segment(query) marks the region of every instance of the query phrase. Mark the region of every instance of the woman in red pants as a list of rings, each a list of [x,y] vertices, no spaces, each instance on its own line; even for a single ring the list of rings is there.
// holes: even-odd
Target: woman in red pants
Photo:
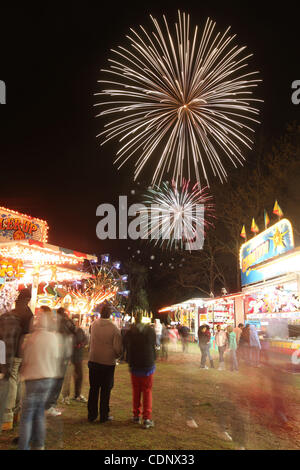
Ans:
[[[152,419],[152,396],[153,376],[155,369],[155,365],[156,353],[155,349],[156,345],[156,335],[154,330],[151,326],[142,324],[142,315],[138,314],[136,318],[135,323],[128,331],[124,339],[127,350],[127,359],[130,369],[133,394],[133,423],[141,423],[141,417],[143,417],[143,424],[145,429],[153,427],[154,423]],[[143,395],[143,408],[140,401]]]

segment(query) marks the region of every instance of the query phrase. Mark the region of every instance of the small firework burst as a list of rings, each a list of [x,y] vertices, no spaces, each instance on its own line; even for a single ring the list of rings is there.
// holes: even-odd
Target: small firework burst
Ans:
[[[207,229],[213,225],[212,220],[214,217],[214,206],[211,195],[209,195],[208,188],[200,188],[199,183],[195,184],[189,192],[189,181],[184,180],[179,189],[173,180],[172,184],[165,182],[160,186],[155,186],[148,189],[144,203],[145,209],[141,209],[141,222],[144,232],[144,237],[167,248],[184,249],[191,250],[196,238],[203,240]]]

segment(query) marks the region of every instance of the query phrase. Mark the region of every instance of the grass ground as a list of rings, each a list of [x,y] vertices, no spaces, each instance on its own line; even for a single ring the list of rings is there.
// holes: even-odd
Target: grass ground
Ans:
[[[86,404],[72,401],[71,405],[60,405],[63,412],[61,417],[47,417],[47,430],[46,449],[85,450],[111,449],[118,450],[138,450],[142,449],[155,450],[215,450],[236,449],[242,446],[249,450],[300,449],[300,395],[299,391],[300,375],[285,374],[272,383],[265,367],[254,369],[241,364],[239,372],[221,371],[214,369],[204,370],[199,368],[200,353],[196,345],[190,344],[188,353],[183,354],[179,351],[171,350],[167,361],[157,361],[157,368],[154,378],[153,401],[153,418],[155,422],[155,428],[147,430],[138,425],[131,423],[131,386],[127,363],[116,366],[115,383],[111,397],[111,412],[114,417],[114,422],[102,424],[88,422]],[[273,408],[274,399],[279,396],[283,398],[289,420],[285,425],[280,424],[274,415]],[[18,434],[18,424],[13,430],[0,433],[0,449],[16,449],[11,440]],[[85,360],[83,394],[88,397],[88,371]],[[225,441],[223,432],[226,428],[234,441]],[[198,427],[191,427],[187,424],[193,419]],[[217,356],[214,364],[218,366]]]

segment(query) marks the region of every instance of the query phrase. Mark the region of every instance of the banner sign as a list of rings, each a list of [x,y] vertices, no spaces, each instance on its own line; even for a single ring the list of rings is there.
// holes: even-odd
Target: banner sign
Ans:
[[[29,216],[6,208],[0,207],[0,242],[7,241],[13,241],[20,240],[31,239],[43,242],[47,242],[48,232],[48,225],[46,221]]]
[[[261,271],[255,269],[255,266],[263,262],[289,251],[294,248],[294,243],[293,232],[291,224],[287,219],[283,219],[278,222],[242,245],[240,251],[241,286],[266,280],[266,278]],[[269,277],[273,277],[270,272]]]

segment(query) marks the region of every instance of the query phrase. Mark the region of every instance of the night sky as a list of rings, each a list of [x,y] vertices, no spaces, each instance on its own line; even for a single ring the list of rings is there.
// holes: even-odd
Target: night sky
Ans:
[[[240,46],[245,44],[254,57],[250,62],[251,70],[259,70],[263,81],[255,95],[264,100],[261,110],[261,124],[256,131],[273,139],[284,131],[287,122],[299,119],[300,105],[296,106],[291,103],[291,82],[300,78],[299,55],[299,15],[296,9],[296,2],[280,2],[281,6],[274,3],[264,9],[261,1],[219,2],[166,2],[162,0],[158,2],[99,2],[99,6],[58,6],[22,7],[1,7],[0,52],[0,79],[7,83],[7,105],[0,105],[1,205],[45,219],[50,225],[49,242],[58,245],[90,253],[111,253],[114,258],[126,259],[128,243],[115,240],[99,241],[96,236],[96,207],[103,202],[116,203],[118,195],[128,195],[136,186],[130,166],[126,166],[119,172],[112,162],[117,148],[117,143],[101,147],[96,135],[102,130],[104,121],[94,117],[97,109],[92,107],[96,100],[93,94],[101,89],[96,81],[101,78],[100,69],[106,67],[110,49],[126,42],[125,36],[131,28],[143,24],[148,30],[151,26],[150,13],[160,20],[165,13],[170,24],[177,20],[177,8],[190,13],[192,25],[203,27],[208,16],[216,21],[218,30],[224,31],[230,24]],[[151,183],[146,173],[140,181],[141,185]]]

